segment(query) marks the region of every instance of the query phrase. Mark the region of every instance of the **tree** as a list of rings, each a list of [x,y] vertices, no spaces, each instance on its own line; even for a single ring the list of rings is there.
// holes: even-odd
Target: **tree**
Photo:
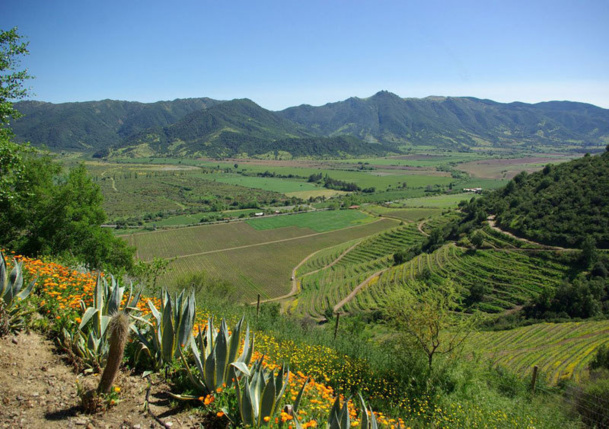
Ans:
[[[102,196],[99,187],[91,181],[83,164],[65,173],[62,166],[49,154],[34,150],[27,145],[18,145],[11,141],[13,134],[9,127],[11,119],[21,116],[11,101],[25,97],[28,91],[23,86],[23,81],[29,78],[27,70],[18,71],[19,57],[28,53],[26,43],[22,42],[15,28],[8,31],[0,31],[0,244],[23,254],[33,256],[48,254],[73,258],[91,268],[118,269],[130,270],[133,266],[134,249],[128,247],[125,241],[115,237],[110,230],[102,229],[101,224],[107,219],[102,207]]]
[[[389,296],[385,310],[385,314],[387,318],[401,337],[400,343],[405,347],[417,346],[426,356],[429,370],[433,369],[434,358],[440,354],[447,354],[459,351],[464,341],[472,331],[478,320],[477,315],[468,315],[456,313],[459,295],[451,283],[447,283],[438,288],[437,286],[429,287],[421,283],[410,283],[407,289],[401,289]]]
[[[8,138],[12,136],[12,132],[9,127],[10,119],[16,119],[22,115],[13,107],[13,101],[19,99],[24,98],[28,93],[28,89],[23,86],[24,81],[31,78],[27,70],[18,70],[20,65],[20,57],[29,54],[27,49],[28,43],[21,41],[22,37],[17,32],[17,27],[7,31],[0,30],[0,138]]]

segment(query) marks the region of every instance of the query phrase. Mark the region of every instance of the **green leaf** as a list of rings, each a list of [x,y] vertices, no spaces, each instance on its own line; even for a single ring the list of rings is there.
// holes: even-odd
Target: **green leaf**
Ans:
[[[277,398],[275,397],[276,393],[275,384],[271,378],[267,384],[262,393],[260,403],[260,407],[258,419],[258,424],[262,423],[261,422],[263,416],[273,416]]]

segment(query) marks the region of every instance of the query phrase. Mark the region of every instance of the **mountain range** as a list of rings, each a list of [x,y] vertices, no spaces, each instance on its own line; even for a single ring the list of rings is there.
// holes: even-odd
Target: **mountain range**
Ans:
[[[402,98],[385,90],[367,98],[352,98],[318,107],[302,105],[275,112],[264,109],[249,99],[226,101],[200,98],[144,103],[110,100],[56,104],[33,101],[18,102],[14,106],[26,115],[12,124],[17,140],[45,146],[54,151],[71,150],[95,153],[99,156],[209,156],[213,157],[242,156],[273,157],[324,157],[378,155],[400,152],[414,146],[430,146],[443,149],[465,151],[483,149],[520,150],[566,150],[587,151],[604,147],[609,141],[609,110],[583,103],[556,101],[533,104],[519,103],[501,103],[469,97],[429,97],[421,99]]]

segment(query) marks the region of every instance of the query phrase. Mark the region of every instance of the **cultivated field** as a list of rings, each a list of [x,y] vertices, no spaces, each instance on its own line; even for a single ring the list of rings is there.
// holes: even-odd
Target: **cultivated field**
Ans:
[[[255,229],[246,222],[240,222],[183,228],[171,230],[132,234],[128,237],[129,243],[137,247],[139,257],[144,260],[150,260],[155,257],[172,258],[171,270],[162,280],[169,283],[179,275],[204,270],[214,277],[219,277],[236,285],[243,292],[245,301],[252,301],[258,292],[266,299],[289,293],[291,271],[300,261],[313,252],[348,241],[365,237],[398,225],[397,221],[386,219],[378,220],[354,211],[330,211],[253,220],[252,225],[259,221],[264,229]],[[320,230],[287,225],[289,221],[298,224],[298,216],[304,216],[303,223],[310,223]],[[315,226],[314,216],[318,216],[318,221]]]

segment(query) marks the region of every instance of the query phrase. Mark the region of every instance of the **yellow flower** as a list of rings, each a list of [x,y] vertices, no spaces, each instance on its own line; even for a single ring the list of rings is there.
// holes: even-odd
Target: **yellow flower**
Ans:
[[[114,386],[114,391],[115,393],[119,393],[121,389],[119,386]]]

